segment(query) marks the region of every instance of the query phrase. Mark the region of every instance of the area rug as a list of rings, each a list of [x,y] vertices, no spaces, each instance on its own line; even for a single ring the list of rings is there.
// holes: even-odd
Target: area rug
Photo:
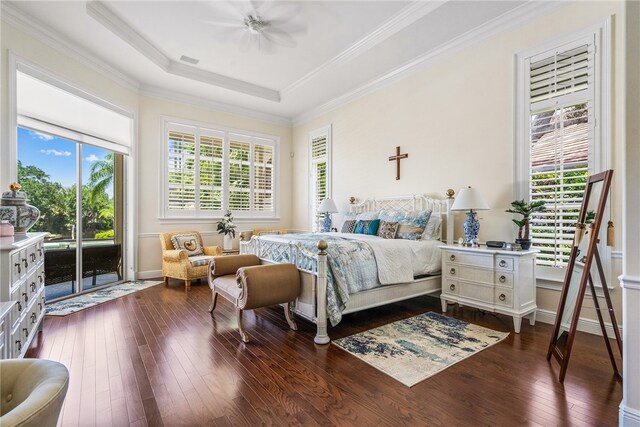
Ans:
[[[455,319],[434,312],[430,312],[407,319],[399,321],[334,341],[333,343],[409,387],[414,385],[443,370],[505,339],[510,334],[496,331]]]
[[[65,316],[73,313],[126,295],[132,293],[164,283],[160,281],[131,281],[93,292],[88,293],[46,305],[45,314],[52,316]]]

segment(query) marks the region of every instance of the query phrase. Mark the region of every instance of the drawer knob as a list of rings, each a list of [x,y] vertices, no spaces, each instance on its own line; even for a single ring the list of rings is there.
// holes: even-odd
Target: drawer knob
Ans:
[[[22,294],[24,297],[25,303],[28,302],[28,296],[26,292],[23,292]]]
[[[450,287],[449,287],[451,291],[454,291],[455,290],[455,286],[454,284],[450,284]]]
[[[28,338],[28,334],[29,334],[28,330],[25,326],[25,328],[23,328],[23,330],[25,334],[25,338]]]
[[[21,311],[22,310],[22,306],[20,302],[21,301],[17,301],[18,312],[19,311]]]
[[[36,258],[36,257],[35,253],[31,253],[30,256],[32,262],[35,262]]]
[[[501,260],[499,263],[500,268],[501,267],[505,267],[507,266],[507,262],[505,260]]]
[[[42,256],[42,252],[43,252],[42,248],[39,247],[37,250],[38,250],[39,256]]]
[[[22,261],[24,265],[25,269],[26,268],[28,267],[28,263],[27,258],[23,258]]]
[[[32,324],[35,323],[36,319],[37,319],[37,317],[35,313],[31,313],[31,317],[30,315],[32,323]]]
[[[15,263],[16,268],[17,266],[18,274],[21,274],[21,264],[19,263]]]
[[[450,257],[450,261],[454,261],[456,258],[457,257],[453,254],[451,254]]]
[[[499,281],[502,283],[506,282],[506,277],[503,275],[502,274],[499,278]]]
[[[43,283],[43,279],[42,275],[38,275],[38,279],[41,285]]]
[[[21,342],[20,340],[16,340],[15,342],[18,347],[18,351],[21,351]]]
[[[451,268],[450,270],[450,274],[453,275],[455,275],[456,271],[455,268]]]
[[[30,286],[33,293],[34,291],[35,293],[36,288],[36,284],[35,282],[31,282]]]
[[[506,299],[506,295],[504,294],[500,294],[499,299],[501,301],[505,301]]]
[[[40,303],[38,303],[39,307],[40,312],[42,309],[42,303],[38,302]]]

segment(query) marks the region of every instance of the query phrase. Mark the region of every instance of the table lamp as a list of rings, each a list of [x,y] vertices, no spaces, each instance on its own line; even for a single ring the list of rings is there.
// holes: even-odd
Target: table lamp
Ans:
[[[467,244],[468,243],[472,243],[474,239],[477,239],[480,227],[476,211],[479,210],[486,210],[490,209],[484,198],[477,189],[469,187],[460,189],[451,208],[452,211],[468,211],[464,225],[464,231]]]
[[[318,209],[318,212],[324,212],[325,214],[321,231],[324,232],[330,232],[332,223],[331,217],[331,213],[337,213],[338,210],[334,202],[331,198],[325,198],[321,203]]]

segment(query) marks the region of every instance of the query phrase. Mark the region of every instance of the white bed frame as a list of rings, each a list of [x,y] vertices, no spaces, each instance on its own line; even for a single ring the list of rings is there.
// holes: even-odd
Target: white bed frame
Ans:
[[[241,235],[240,246],[240,254],[254,254],[261,258],[263,263],[271,263],[281,255],[286,253],[289,259],[301,272],[302,285],[301,294],[292,306],[295,313],[317,324],[317,331],[314,341],[318,344],[326,344],[330,342],[327,330],[327,298],[326,294],[327,278],[327,244],[323,239],[318,242],[318,252],[308,251],[292,242],[279,242],[259,239],[254,236],[248,241],[243,240]],[[343,314],[350,313],[423,295],[436,292],[441,290],[441,275],[436,275],[417,279],[410,282],[384,286],[351,294]],[[352,204],[350,210],[354,213],[382,210],[400,210],[405,211],[431,209],[434,214],[442,215],[445,228],[446,242],[453,243],[454,227],[453,215],[450,209],[453,202],[453,192],[449,190],[447,199],[436,199],[423,195],[369,199],[357,204]]]

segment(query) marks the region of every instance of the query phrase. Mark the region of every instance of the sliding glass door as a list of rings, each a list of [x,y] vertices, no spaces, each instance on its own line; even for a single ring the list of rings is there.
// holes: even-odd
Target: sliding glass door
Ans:
[[[30,231],[41,231],[50,233],[45,240],[45,294],[48,301],[122,281],[124,253],[123,172],[123,155],[109,150],[21,127],[18,130],[18,179],[29,196],[29,203],[39,208],[41,212],[41,218]]]

